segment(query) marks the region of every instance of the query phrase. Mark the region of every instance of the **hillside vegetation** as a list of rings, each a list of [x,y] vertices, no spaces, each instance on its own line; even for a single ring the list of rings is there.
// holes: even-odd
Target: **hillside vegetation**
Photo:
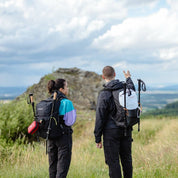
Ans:
[[[168,104],[164,107],[161,109],[157,109],[150,111],[149,111],[145,113],[144,114],[144,115],[149,117],[150,115],[155,116],[161,116],[159,117],[164,116],[178,116],[178,102],[175,102]]]
[[[148,178],[152,177],[157,178],[163,177],[176,178],[178,175],[178,137],[177,133],[178,127],[178,119],[174,119],[170,117],[157,120],[147,119],[141,121],[141,131],[137,133],[137,126],[134,127],[133,136],[133,156],[134,178]],[[94,130],[95,111],[88,111],[78,110],[77,114],[78,116],[77,121],[73,128],[74,132],[73,137],[73,151],[71,164],[68,176],[68,178],[108,178],[108,168],[105,164],[103,150],[97,149],[94,141],[93,128]],[[0,149],[0,177],[7,178],[11,177],[16,178],[48,178],[48,158],[45,154],[45,144],[42,140],[40,143],[36,142],[32,144],[19,144],[18,139],[15,143],[7,142],[1,140]]]

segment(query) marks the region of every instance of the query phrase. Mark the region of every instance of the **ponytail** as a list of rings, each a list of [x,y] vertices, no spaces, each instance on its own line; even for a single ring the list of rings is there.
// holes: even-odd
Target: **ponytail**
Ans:
[[[54,80],[50,80],[48,83],[47,87],[48,91],[50,94],[54,92],[53,91],[57,88],[55,88],[55,81]]]

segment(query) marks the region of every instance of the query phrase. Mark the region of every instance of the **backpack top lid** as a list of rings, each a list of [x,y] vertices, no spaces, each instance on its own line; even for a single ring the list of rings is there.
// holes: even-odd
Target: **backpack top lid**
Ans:
[[[50,112],[54,112],[57,113],[59,112],[60,101],[65,98],[67,97],[62,93],[58,91],[54,91],[56,92],[54,93],[48,98],[44,100],[42,100],[38,103],[36,105],[36,116],[49,116],[53,113]],[[53,111],[52,109],[54,101],[56,104],[54,106]]]
[[[126,107],[128,110],[132,110],[138,108],[138,102],[137,95],[135,91],[131,89],[126,89]],[[119,101],[120,105],[124,107],[124,91],[120,91],[122,92],[119,92],[119,96],[117,97],[119,97]]]

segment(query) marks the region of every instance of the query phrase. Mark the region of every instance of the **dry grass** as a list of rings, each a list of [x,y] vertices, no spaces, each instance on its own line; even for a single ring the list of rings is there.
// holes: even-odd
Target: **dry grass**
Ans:
[[[166,118],[162,120],[147,120],[143,121],[143,125],[142,132],[150,128],[150,130],[152,129],[153,131],[148,140],[149,140],[147,144],[141,144],[139,139],[136,143],[133,143],[133,153],[134,167],[135,177],[142,175],[144,175],[144,177],[151,177],[149,176],[158,177],[177,177],[178,175],[177,170],[178,172],[178,137],[177,133],[178,129],[178,120],[174,119],[166,119]]]
[[[165,118],[161,120],[146,119],[141,121],[141,132],[137,133],[137,126],[135,126],[133,133],[133,157],[134,177],[143,178],[148,177],[146,178],[155,177],[159,178],[165,177],[174,178],[178,177],[178,133],[177,135],[178,127],[178,119]],[[73,151],[71,164],[68,176],[68,178],[108,178],[108,169],[104,162],[104,157],[103,150],[97,149],[94,140],[93,129],[94,131],[94,122],[95,116],[94,112],[84,111],[78,113],[78,121],[74,127],[73,142]],[[43,178],[48,177],[48,159],[45,153],[45,146],[43,143],[39,144],[37,143],[33,146],[30,145],[26,146],[16,146],[14,145],[12,153],[8,158],[1,162],[0,173],[0,177],[6,178],[7,177],[12,177]]]

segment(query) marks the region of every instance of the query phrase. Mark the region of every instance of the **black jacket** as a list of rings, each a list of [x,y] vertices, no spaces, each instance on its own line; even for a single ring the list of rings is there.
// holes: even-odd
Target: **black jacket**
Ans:
[[[112,92],[108,90],[116,90],[123,89],[123,82],[121,82],[118,80],[113,80],[108,83],[104,85],[103,85],[105,90],[101,90],[98,97],[96,111],[96,118],[94,134],[95,134],[95,142],[97,143],[101,142],[101,137],[103,133],[104,130],[117,128],[120,129],[121,133],[121,135],[124,134],[124,129],[117,126],[112,118],[113,114],[114,113],[116,108],[115,105],[112,94]],[[127,87],[128,88],[135,90],[135,87],[130,77],[126,79]],[[130,129],[129,132],[131,132]]]

